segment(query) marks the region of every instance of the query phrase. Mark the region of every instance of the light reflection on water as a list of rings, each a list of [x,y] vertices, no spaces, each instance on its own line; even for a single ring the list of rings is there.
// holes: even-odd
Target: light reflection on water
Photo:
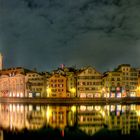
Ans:
[[[140,105],[122,105],[118,104],[101,106],[100,105],[96,106],[92,105],[88,106],[80,105],[82,106],[68,106],[70,105],[65,106],[43,105],[36,105],[28,104],[30,105],[16,104],[0,104],[0,123],[1,129],[8,129],[11,131],[19,131],[19,132],[26,128],[26,129],[31,130],[36,130],[41,128],[45,126],[49,126],[53,128],[59,128],[63,130],[67,127],[78,126],[78,128],[88,135],[93,135],[103,128],[105,128],[105,127],[109,130],[118,130],[123,134],[129,134],[133,131],[137,131],[139,130],[140,116]]]

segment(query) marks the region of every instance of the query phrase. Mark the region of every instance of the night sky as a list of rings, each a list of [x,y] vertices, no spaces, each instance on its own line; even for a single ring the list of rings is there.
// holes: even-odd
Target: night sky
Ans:
[[[124,63],[129,64],[135,67],[139,67],[140,65],[140,0],[0,0],[0,50],[4,57],[4,66],[5,68],[21,66],[30,69],[37,68],[38,71],[49,71],[58,68],[62,63],[69,67],[74,66],[78,68],[89,65],[95,67],[98,71],[103,72],[107,70],[112,70],[120,64]]]

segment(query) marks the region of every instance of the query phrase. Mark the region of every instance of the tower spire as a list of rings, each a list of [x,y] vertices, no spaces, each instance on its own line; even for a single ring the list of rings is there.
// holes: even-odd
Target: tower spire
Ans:
[[[1,53],[0,54],[0,70],[2,70],[3,61],[3,57]]]

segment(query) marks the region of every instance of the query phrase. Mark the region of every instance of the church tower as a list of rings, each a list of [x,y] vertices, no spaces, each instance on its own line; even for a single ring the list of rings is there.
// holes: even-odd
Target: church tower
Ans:
[[[0,70],[2,70],[3,61],[3,57],[1,53],[0,54]]]

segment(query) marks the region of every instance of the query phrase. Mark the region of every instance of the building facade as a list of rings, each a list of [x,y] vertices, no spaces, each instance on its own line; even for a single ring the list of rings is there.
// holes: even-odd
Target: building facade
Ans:
[[[90,66],[83,68],[79,70],[74,68],[68,67],[59,68],[51,73],[46,72],[44,73],[40,73],[36,71],[26,69],[21,67],[5,69],[0,70],[0,96],[3,97],[30,97],[28,98],[40,97],[47,98],[45,97],[60,98],[76,98],[74,97],[83,98],[92,98],[109,97],[113,98],[130,97],[140,97],[140,70],[132,67],[128,64],[122,64],[112,71],[105,72],[103,75],[94,68]]]
[[[45,80],[45,76],[39,73],[34,71],[31,71],[29,72],[26,73],[26,78],[27,84],[26,82],[27,86],[27,96],[31,98],[34,97],[46,97],[46,93]]]
[[[102,95],[101,96],[102,92],[101,94],[102,86],[102,74],[96,70],[92,67],[87,67],[85,68],[79,72],[77,74],[77,97],[84,98],[88,98],[101,97]]]
[[[104,73],[103,77],[102,81],[103,79],[103,86],[105,90],[105,92],[110,92],[109,93],[109,97],[119,97],[117,98],[126,97],[134,97],[138,96],[138,70],[132,67],[130,66],[132,65],[126,64],[121,64],[123,65],[119,65],[116,69],[113,70],[115,71],[111,71]],[[108,91],[107,90],[108,88]]]
[[[60,74],[55,73],[53,74],[52,75],[48,80],[47,87],[47,97],[56,98],[56,97],[59,98],[69,97],[69,94],[67,94],[66,85],[67,84],[66,77]]]
[[[121,64],[121,66],[120,64],[116,70],[122,72],[122,88],[123,86],[126,90],[127,94],[127,96],[133,97],[136,97],[137,95],[138,80],[138,73],[137,69],[136,69],[130,66],[132,65],[129,64]]]
[[[103,95],[103,97],[120,97],[125,96],[127,95],[123,95],[118,91],[117,93],[117,88],[120,88],[122,84],[122,73],[117,71],[109,71],[105,73],[104,74],[102,80],[103,87],[102,91]]]
[[[25,72],[26,70],[25,69],[18,67],[20,68],[12,68],[0,71],[0,96],[3,97],[25,97],[26,95],[26,83]]]

